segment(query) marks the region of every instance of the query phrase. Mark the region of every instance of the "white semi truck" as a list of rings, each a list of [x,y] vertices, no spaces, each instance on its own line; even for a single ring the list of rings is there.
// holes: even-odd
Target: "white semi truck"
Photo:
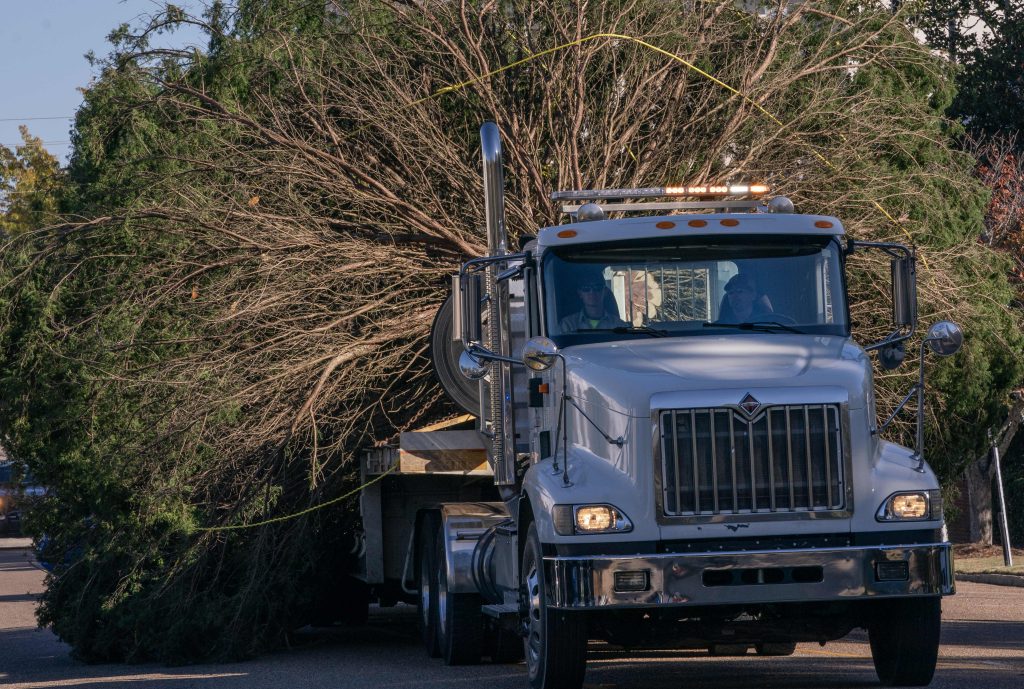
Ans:
[[[415,600],[426,651],[450,664],[524,659],[533,689],[576,689],[583,681],[589,640],[602,640],[623,648],[705,648],[716,654],[790,655],[796,642],[827,642],[866,627],[879,680],[888,685],[926,685],[932,679],[939,645],[941,597],[954,593],[951,549],[944,535],[939,483],[923,458],[923,376],[885,423],[877,424],[870,351],[887,370],[900,364],[917,319],[914,252],[902,245],[850,241],[838,218],[797,214],[785,197],[762,201],[766,189],[741,185],[555,192],[571,222],[544,228],[511,252],[505,228],[500,135],[493,122],[481,127],[489,255],[464,263],[433,332],[436,371],[449,393],[477,418],[475,428],[403,434],[399,447],[377,448],[362,458],[365,481],[388,472],[362,495],[365,544],[359,576],[383,601]],[[884,251],[892,262],[893,331],[883,341],[863,346],[851,338],[844,264],[859,250]],[[882,440],[881,433],[909,400],[917,398],[918,432],[914,450]],[[939,322],[920,340],[920,367],[927,349],[945,356],[959,350],[963,335],[953,323]]]

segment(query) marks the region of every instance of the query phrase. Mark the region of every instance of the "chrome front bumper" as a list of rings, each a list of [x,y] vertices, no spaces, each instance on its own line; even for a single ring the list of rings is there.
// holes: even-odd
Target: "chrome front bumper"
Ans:
[[[950,543],[849,547],[845,548],[615,556],[545,557],[547,600],[556,608],[628,608],[852,600],[857,599],[919,595],[951,595],[954,591],[952,554]],[[633,572],[632,581],[646,580],[645,591],[616,591],[616,572]]]

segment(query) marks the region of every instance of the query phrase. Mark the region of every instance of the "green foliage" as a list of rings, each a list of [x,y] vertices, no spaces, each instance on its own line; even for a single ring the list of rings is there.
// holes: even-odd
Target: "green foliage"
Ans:
[[[468,3],[464,20],[456,4],[355,1],[334,12],[332,3],[252,0],[232,9],[216,2],[202,19],[170,8],[142,28],[121,27],[77,118],[68,190],[61,197],[68,223],[13,243],[0,263],[0,421],[4,444],[53,490],[30,525],[51,538],[47,556],[55,565],[39,615],[84,658],[179,661],[243,656],[274,645],[337,585],[354,528],[352,503],[267,527],[219,532],[202,529],[290,514],[342,494],[353,486],[352,459],[359,449],[447,410],[424,357],[424,338],[455,263],[482,250],[476,131],[482,119],[497,118],[506,132],[509,225],[521,233],[558,221],[551,189],[764,179],[806,211],[837,215],[856,238],[915,242],[921,250],[922,318],[955,317],[970,333],[964,355],[934,366],[930,461],[946,476],[957,472],[1020,372],[1022,341],[999,257],[979,244],[986,194],[973,178],[973,161],[947,144],[959,132],[939,116],[954,94],[951,74],[883,8],[838,3],[755,17],[728,2]],[[886,263],[855,255],[851,283],[857,338],[865,343],[887,333]],[[778,117],[784,128],[707,78],[634,42],[601,38],[478,80],[479,75],[593,32],[616,32],[648,41],[735,85]],[[153,52],[148,37],[184,21],[202,23],[210,38],[207,52]],[[880,378],[882,413],[914,377],[909,368]]]

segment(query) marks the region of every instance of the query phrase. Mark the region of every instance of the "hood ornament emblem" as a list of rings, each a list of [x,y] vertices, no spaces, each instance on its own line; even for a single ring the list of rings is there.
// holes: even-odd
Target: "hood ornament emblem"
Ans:
[[[752,418],[757,411],[761,408],[762,404],[754,397],[748,392],[740,402],[738,407],[746,414],[748,418]]]

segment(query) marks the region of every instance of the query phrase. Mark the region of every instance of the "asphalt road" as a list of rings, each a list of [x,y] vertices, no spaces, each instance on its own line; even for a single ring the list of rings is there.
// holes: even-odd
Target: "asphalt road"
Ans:
[[[42,589],[43,573],[34,566],[28,551],[0,549],[0,688],[30,688],[85,687],[92,689],[258,689],[274,687],[342,689],[371,686],[375,689],[434,687],[474,687],[485,684],[488,689],[522,689],[526,686],[524,665],[447,668],[440,661],[427,658],[417,639],[413,611],[406,607],[372,611],[369,626],[356,629],[307,630],[297,634],[295,647],[247,662],[170,668],[156,665],[85,665],[70,658],[67,647],[48,631],[36,628],[33,614],[35,597]],[[794,656],[779,658],[713,658],[703,653],[637,654],[627,657],[593,646],[585,683],[590,689],[725,689],[840,688],[878,686],[864,633],[858,633],[822,648],[815,644],[801,644]],[[961,582],[956,596],[944,600],[943,648],[932,688],[1019,689],[1024,685],[1024,589]]]

